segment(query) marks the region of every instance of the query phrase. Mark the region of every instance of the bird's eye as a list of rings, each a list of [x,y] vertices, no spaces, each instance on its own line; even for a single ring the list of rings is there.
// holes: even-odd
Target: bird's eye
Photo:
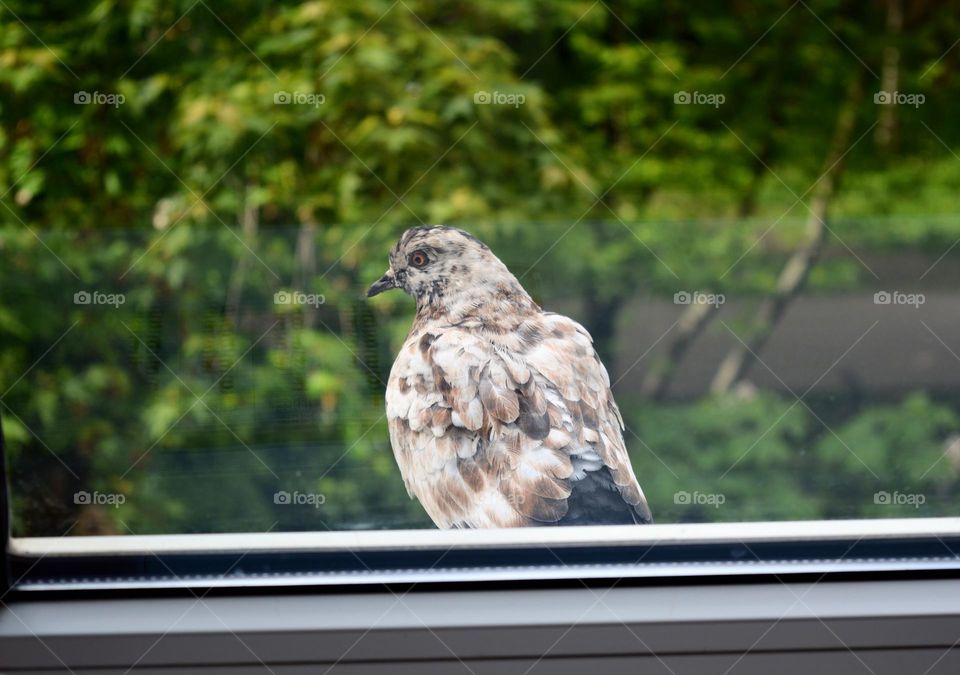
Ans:
[[[410,254],[408,260],[409,264],[417,268],[422,268],[426,266],[429,260],[427,254],[421,249]]]

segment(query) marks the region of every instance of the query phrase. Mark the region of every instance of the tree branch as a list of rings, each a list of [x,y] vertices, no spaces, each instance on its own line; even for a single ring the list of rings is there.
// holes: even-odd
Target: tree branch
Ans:
[[[862,98],[862,82],[859,70],[851,82],[846,99],[838,112],[835,132],[829,148],[821,178],[814,189],[806,224],[807,242],[790,257],[779,276],[774,293],[762,303],[754,320],[754,329],[746,344],[737,343],[721,362],[710,386],[711,393],[727,393],[745,374],[769,339],[788,306],[800,292],[820,254],[827,235],[825,219],[844,167],[844,158],[855,126],[857,106]]]

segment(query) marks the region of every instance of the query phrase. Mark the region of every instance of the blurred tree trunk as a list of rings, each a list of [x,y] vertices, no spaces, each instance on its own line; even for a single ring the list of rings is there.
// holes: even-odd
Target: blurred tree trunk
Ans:
[[[618,294],[605,298],[601,296],[593,289],[587,289],[584,294],[586,315],[586,324],[593,340],[595,350],[610,372],[615,372],[615,358],[614,343],[617,320],[625,298]]]
[[[883,66],[881,78],[881,90],[892,96],[898,90],[900,56],[901,58],[900,42],[903,26],[903,11],[902,0],[887,0],[886,35],[886,44],[883,55]],[[878,146],[885,149],[892,145],[894,138],[896,123],[896,114],[897,106],[891,101],[879,107],[879,118],[875,138]]]
[[[250,259],[248,255],[241,255],[236,261],[229,283],[227,296],[226,311],[228,321],[234,326],[238,325],[242,294]],[[248,184],[244,187],[243,202],[239,216],[241,227],[241,238],[253,249],[259,226],[259,210],[251,198],[252,185]]]
[[[790,257],[779,276],[774,294],[762,303],[754,320],[754,327],[745,345],[737,342],[721,363],[710,386],[712,394],[728,392],[745,374],[768,341],[788,306],[800,292],[820,254],[827,235],[825,219],[844,167],[844,155],[848,150],[856,120],[856,110],[862,98],[863,89],[859,70],[850,84],[847,96],[838,113],[835,131],[827,155],[822,176],[814,189],[806,225],[808,234],[806,243]]]
[[[663,400],[684,358],[696,339],[717,314],[716,308],[708,304],[691,304],[682,311],[665,351],[665,355],[647,371],[641,383],[641,396],[656,401]],[[744,220],[754,216],[756,209],[756,198],[761,183],[768,171],[769,164],[775,159],[776,131],[784,125],[781,107],[774,106],[757,149],[749,180],[737,207],[737,216]],[[783,84],[788,78],[783,72],[784,65],[781,60],[775,66],[768,98],[777,102],[783,98]]]
[[[306,294],[314,292],[311,284],[317,273],[315,237],[316,231],[316,224],[311,220],[302,224],[298,233],[296,248],[296,258],[297,262],[294,285]],[[304,313],[304,327],[313,328],[316,323],[316,311],[310,311],[309,306]]]

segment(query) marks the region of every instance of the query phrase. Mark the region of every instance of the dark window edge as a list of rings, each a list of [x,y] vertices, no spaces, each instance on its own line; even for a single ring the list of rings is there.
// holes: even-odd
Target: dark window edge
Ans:
[[[317,551],[236,553],[146,554],[118,556],[10,556],[12,578],[17,581],[8,596],[19,600],[61,597],[166,597],[204,592],[214,595],[363,592],[405,592],[445,590],[480,591],[488,589],[590,587],[752,583],[768,583],[780,580],[862,580],[960,578],[960,538],[929,538],[737,543],[590,547],[544,547],[435,550]]]

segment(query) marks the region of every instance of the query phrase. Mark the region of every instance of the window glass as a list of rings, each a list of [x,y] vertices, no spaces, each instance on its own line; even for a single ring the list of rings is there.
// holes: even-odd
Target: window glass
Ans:
[[[247,237],[225,228],[178,225],[172,230],[43,231],[5,229],[4,306],[4,419],[16,535],[157,533],[422,527],[432,525],[418,504],[408,498],[390,448],[383,399],[389,368],[411,322],[414,304],[400,293],[368,301],[362,291],[379,273],[392,232],[369,236],[353,262],[336,261],[343,250],[323,244],[341,228],[271,228]],[[819,264],[823,275],[786,307],[767,337],[750,325],[771,299],[739,282],[659,289],[662,264],[640,253],[619,271],[636,279],[624,298],[604,301],[596,290],[564,276],[561,262],[580,247],[561,244],[523,280],[544,308],[566,313],[592,328],[624,417],[631,460],[658,522],[682,522],[953,515],[957,486],[954,327],[950,274],[931,274],[920,288],[910,278],[936,259],[917,251],[832,257]],[[757,355],[724,391],[715,391],[722,367],[751,346]],[[676,347],[702,301],[708,324],[682,354]],[[518,277],[531,265],[517,246],[493,235]],[[761,266],[783,264],[790,252],[773,252],[742,263],[749,281]],[[668,236],[686,238],[711,224],[659,226]],[[887,286],[863,280],[866,264],[885,277]],[[584,224],[583,238],[621,224]],[[548,227],[527,228],[543,238]]]
[[[15,536],[424,528],[434,523],[407,492],[391,449],[384,404],[387,378],[414,316],[414,303],[399,291],[368,299],[364,292],[386,269],[391,248],[406,228],[435,222],[461,227],[488,244],[542,308],[570,316],[590,331],[622,413],[629,457],[657,523],[955,516],[960,495],[960,219],[956,218],[960,136],[955,107],[958,16],[932,6],[903,21],[895,11],[812,2],[733,16],[727,3],[706,3],[693,12],[662,3],[482,3],[451,9],[420,1],[352,3],[278,2],[255,7],[143,3],[123,8],[94,3],[57,13],[39,3],[9,0],[0,16],[0,402]]]

